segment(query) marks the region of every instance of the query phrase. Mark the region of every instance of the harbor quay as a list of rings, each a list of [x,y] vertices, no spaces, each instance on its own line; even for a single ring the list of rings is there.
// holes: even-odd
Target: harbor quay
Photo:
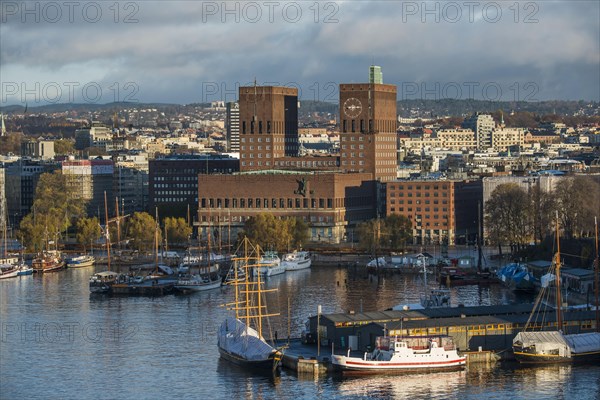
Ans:
[[[426,309],[397,311],[393,310],[358,313],[354,312],[314,315],[309,317],[309,333],[304,336],[312,343],[319,341],[324,354],[330,355],[332,351],[339,355],[349,350],[363,353],[374,349],[376,338],[383,336],[399,337],[432,336],[448,336],[452,338],[455,345],[460,352],[469,354],[474,353],[473,359],[477,359],[477,352],[488,352],[496,354],[503,360],[512,360],[512,342],[517,333],[523,330],[533,308],[533,304],[514,304],[512,305],[443,307]],[[595,310],[574,310],[564,313],[565,326],[569,333],[584,333],[596,331]],[[545,330],[555,329],[556,317],[554,312],[547,312],[534,321],[532,327],[536,329]]]

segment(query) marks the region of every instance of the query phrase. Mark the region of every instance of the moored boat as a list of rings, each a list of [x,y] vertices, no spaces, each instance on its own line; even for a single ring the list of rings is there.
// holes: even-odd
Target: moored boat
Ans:
[[[103,271],[95,274],[90,277],[89,283],[90,293],[109,293],[111,290],[113,284],[117,282],[119,278],[119,273],[112,271]]]
[[[192,275],[185,275],[180,277],[175,284],[175,289],[182,291],[203,291],[220,288],[221,286],[221,280],[217,277],[215,277],[210,274],[194,274]]]
[[[65,264],[59,252],[55,250],[47,250],[49,251],[44,251],[35,258],[32,263],[33,272],[38,273],[54,272],[63,269]]]
[[[311,258],[309,252],[305,251],[297,251],[285,254],[282,259],[281,264],[285,269],[287,271],[299,270],[309,268],[311,267]]]
[[[15,277],[17,277],[20,269],[20,267],[16,265],[8,264],[0,264],[0,279],[5,279]]]
[[[435,337],[409,337],[405,338],[387,337],[378,337],[375,351],[369,353],[365,352],[362,357],[350,356],[350,349],[347,355],[332,355],[332,364],[334,369],[347,373],[379,373],[425,371],[437,371],[461,369],[466,365],[466,358],[458,354],[449,336],[437,336]]]
[[[528,269],[526,265],[519,263],[511,263],[504,266],[497,271],[497,276],[505,286],[513,290],[530,291],[534,290],[535,277],[533,275]]]
[[[67,259],[67,267],[70,268],[79,268],[88,267],[93,265],[95,261],[95,258],[91,255],[80,255],[82,256],[78,256]]]
[[[542,313],[543,301],[550,286],[543,286],[530,316],[523,331],[518,333],[513,340],[513,350],[515,358],[520,362],[532,364],[555,363],[587,362],[594,360],[600,360],[600,327],[598,327],[598,314],[596,322],[597,332],[582,332],[567,334],[568,325],[563,321],[561,293],[561,267],[558,212],[556,218],[556,245],[557,249],[549,273],[555,277],[554,286],[556,305],[556,329],[547,331],[535,331],[531,322],[536,320],[534,317]],[[598,229],[596,220],[596,257],[595,261],[596,273],[596,285],[598,285]],[[598,307],[598,290],[596,286],[596,307]]]
[[[281,260],[276,252],[265,252],[265,254],[260,258],[256,264],[252,266],[252,272],[253,276],[260,275],[264,277],[268,277],[278,275],[286,272],[286,269],[284,265],[282,265]]]

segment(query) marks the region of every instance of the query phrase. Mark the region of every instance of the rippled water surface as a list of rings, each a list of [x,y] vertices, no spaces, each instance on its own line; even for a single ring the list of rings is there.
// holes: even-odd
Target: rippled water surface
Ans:
[[[595,399],[600,391],[600,365],[529,368],[507,365],[449,373],[359,378],[326,377],[315,379],[284,371],[276,380],[247,373],[219,360],[215,332],[227,312],[222,304],[233,300],[232,289],[158,298],[116,298],[89,295],[88,280],[94,268],[89,268],[0,281],[0,399],[46,399],[197,398],[201,399],[246,398],[272,399],[279,398],[346,398],[523,399],[559,398],[570,399]],[[423,290],[423,279],[418,276],[393,275],[382,277],[369,277],[352,269],[329,267],[314,267],[310,270],[290,272],[269,279],[267,287],[280,289],[268,295],[270,310],[281,314],[272,320],[271,331],[277,331],[280,338],[287,336],[298,337],[306,319],[321,303],[324,313],[354,310],[372,311],[385,309],[397,304],[417,302]],[[470,305],[531,301],[531,297],[518,297],[499,286],[488,287],[466,286],[452,289],[452,303]],[[429,287],[435,287],[434,278],[429,277]]]

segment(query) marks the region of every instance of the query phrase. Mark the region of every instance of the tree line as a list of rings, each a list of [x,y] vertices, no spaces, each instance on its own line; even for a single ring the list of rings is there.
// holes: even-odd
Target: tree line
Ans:
[[[528,191],[513,183],[499,185],[491,194],[490,198],[485,204],[485,226],[490,244],[498,245],[501,254],[501,245],[511,245],[513,252],[518,251],[531,243],[540,243],[554,231],[557,212],[561,237],[565,239],[575,239],[593,236],[594,232],[594,216],[600,216],[600,181],[588,176],[576,176],[562,179],[556,189],[549,192],[542,191],[539,185],[535,185]]]

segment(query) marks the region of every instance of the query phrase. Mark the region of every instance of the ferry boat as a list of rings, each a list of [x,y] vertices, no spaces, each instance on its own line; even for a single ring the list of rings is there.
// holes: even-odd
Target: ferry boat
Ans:
[[[252,264],[260,259],[260,248],[251,244],[246,237],[239,247],[243,246],[243,258],[235,259],[234,263],[238,268],[234,268],[234,276],[229,284],[233,285],[235,290],[235,303],[226,304],[229,310],[235,311],[235,317],[228,317],[221,325],[218,331],[218,347],[221,358],[250,371],[276,373],[279,369],[282,356],[282,349],[276,348],[274,344],[268,344],[263,335],[263,320],[279,314],[268,314],[264,293],[277,289],[264,290],[260,274],[253,278],[247,269],[252,268]],[[239,280],[238,273],[239,267],[245,271],[243,281]]]
[[[79,256],[73,257],[67,260],[67,267],[70,268],[79,268],[88,267],[93,265],[95,261],[95,258],[91,255],[83,255]]]
[[[365,352],[363,357],[352,357],[349,349],[347,355],[338,355],[332,354],[332,364],[334,369],[346,373],[377,373],[451,370],[464,368],[467,359],[463,356],[459,355],[452,342],[451,338],[447,336],[438,336],[434,337],[409,337],[405,338],[387,337],[377,337],[377,347],[372,353]]]
[[[55,250],[47,250],[49,251],[44,251],[36,258],[32,262],[32,267],[34,272],[39,273],[54,272],[63,269],[65,264],[59,252]]]
[[[294,252],[285,254],[281,263],[287,272],[288,271],[299,270],[309,268],[311,267],[311,258],[309,252],[305,251],[296,251]]]
[[[253,276],[262,275],[260,276],[267,277],[274,276],[280,274],[285,273],[286,269],[284,265],[282,265],[281,260],[276,252],[266,252],[258,261],[258,263],[252,266]]]

